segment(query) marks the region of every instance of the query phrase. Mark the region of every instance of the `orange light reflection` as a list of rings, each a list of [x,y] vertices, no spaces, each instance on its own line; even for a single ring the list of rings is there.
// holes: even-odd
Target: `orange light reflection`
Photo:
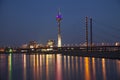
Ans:
[[[103,80],[106,80],[106,69],[105,60],[106,59],[102,58],[102,68],[103,76]]]
[[[46,58],[46,80],[49,80],[49,62],[48,64],[49,59],[49,55],[47,53]]]
[[[85,70],[85,80],[90,80],[90,68],[89,64],[90,66],[89,59],[90,58],[86,57],[84,58],[84,62],[85,66],[84,64]]]
[[[42,62],[42,55],[40,55],[40,63],[39,61],[40,65],[40,68],[39,66],[40,70],[39,69],[40,72],[40,79],[42,80],[42,65],[43,67]]]
[[[92,58],[92,65],[93,75],[93,79],[96,80],[96,69],[95,62],[95,58]]]
[[[24,60],[23,64],[24,62],[23,67],[23,74],[24,80],[26,80],[26,54],[23,55],[23,62]]]

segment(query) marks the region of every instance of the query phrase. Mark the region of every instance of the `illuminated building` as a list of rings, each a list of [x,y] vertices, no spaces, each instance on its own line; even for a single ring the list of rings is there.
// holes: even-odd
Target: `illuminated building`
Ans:
[[[62,44],[61,39],[61,32],[60,27],[60,23],[62,19],[62,17],[60,11],[59,9],[58,14],[56,17],[56,18],[58,25],[58,47],[61,47]]]
[[[55,41],[53,40],[48,40],[47,43],[48,48],[49,47],[53,47],[55,45]]]
[[[4,52],[4,48],[0,48],[0,52]]]
[[[35,41],[30,41],[28,45],[30,49],[31,48],[37,48],[37,42]]]
[[[6,47],[4,51],[8,53],[12,53],[13,51],[14,50],[10,47]]]
[[[116,41],[115,46],[120,46],[120,43],[118,41],[117,43]]]

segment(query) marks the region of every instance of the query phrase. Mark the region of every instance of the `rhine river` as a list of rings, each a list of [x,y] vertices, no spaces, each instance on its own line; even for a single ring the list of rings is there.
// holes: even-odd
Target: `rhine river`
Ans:
[[[0,80],[120,80],[120,60],[114,59],[97,58],[91,57],[86,57],[72,56],[57,54],[30,54],[32,55],[24,54],[0,54]]]

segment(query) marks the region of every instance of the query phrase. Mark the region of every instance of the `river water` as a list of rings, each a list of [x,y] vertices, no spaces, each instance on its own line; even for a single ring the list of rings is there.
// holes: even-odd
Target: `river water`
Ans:
[[[97,58],[91,57],[86,57],[72,56],[57,54],[33,54],[29,55],[25,54],[0,54],[0,80],[120,80],[120,60],[114,59]]]

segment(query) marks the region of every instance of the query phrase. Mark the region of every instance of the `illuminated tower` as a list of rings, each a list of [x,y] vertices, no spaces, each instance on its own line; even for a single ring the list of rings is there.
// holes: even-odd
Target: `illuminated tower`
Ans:
[[[59,8],[58,15],[57,14],[56,18],[58,25],[58,47],[61,47],[62,44],[61,39],[61,32],[60,27],[60,23],[62,19],[62,16],[60,12],[60,10]]]

